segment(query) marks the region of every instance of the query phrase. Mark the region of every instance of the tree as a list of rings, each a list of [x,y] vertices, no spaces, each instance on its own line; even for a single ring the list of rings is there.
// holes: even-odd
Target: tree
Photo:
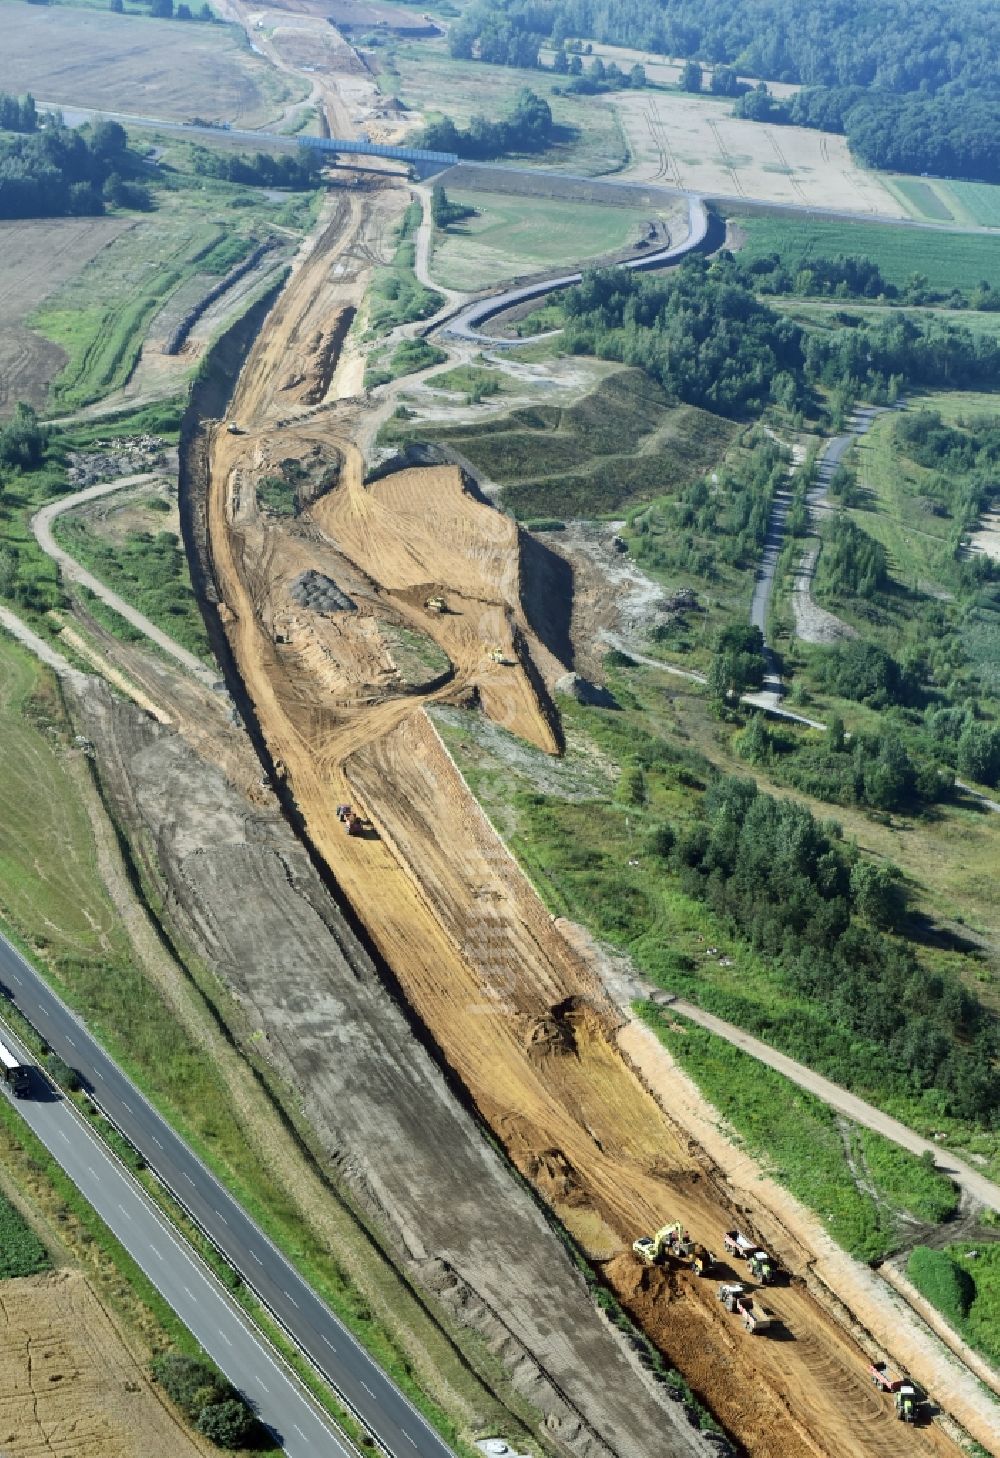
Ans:
[[[109,0],[109,8],[111,12],[120,14],[124,12],[124,5],[123,0]]]
[[[207,1],[201,5],[198,14],[198,20],[205,22],[212,22],[215,18],[214,13]]]
[[[723,701],[730,697],[738,697],[749,688],[758,688],[763,684],[765,668],[763,635],[758,627],[736,625],[723,630],[719,637],[708,675],[708,686],[713,696]]]
[[[219,1447],[230,1450],[245,1447],[253,1424],[253,1415],[245,1402],[234,1396],[219,1402],[211,1403],[204,1406],[197,1418],[196,1429]]]
[[[854,910],[874,927],[881,930],[891,930],[899,926],[905,912],[906,898],[900,870],[891,864],[860,860],[851,868],[850,889]]]
[[[728,66],[716,66],[712,73],[710,87],[712,94],[733,97],[738,95],[742,89],[735,69]]]
[[[151,0],[150,7],[150,16],[154,18],[163,18],[167,19],[172,18],[174,13],[173,0]]]
[[[628,74],[628,85],[634,89],[643,89],[647,84],[647,74],[644,65],[637,63],[633,65]]]
[[[175,13],[175,18],[184,21],[189,21],[193,19],[192,13],[189,6],[185,3],[181,3],[176,6]]]
[[[994,787],[1000,784],[1000,726],[973,722],[964,729],[958,742],[958,768],[960,774],[981,784]]]
[[[702,90],[703,78],[703,72],[701,67],[695,60],[689,60],[684,65],[680,80],[680,86],[682,90],[692,93],[698,93]]]

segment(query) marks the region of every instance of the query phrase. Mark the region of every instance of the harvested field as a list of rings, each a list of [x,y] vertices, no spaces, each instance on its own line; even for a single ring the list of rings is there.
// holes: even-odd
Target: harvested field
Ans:
[[[729,104],[691,96],[625,92],[613,99],[627,136],[634,161],[622,176],[681,187],[711,197],[734,198],[906,217],[907,210],[876,176],[854,163],[843,137],[798,127],[778,126],[732,118]]]
[[[40,409],[45,403],[49,384],[68,358],[64,350],[27,327],[25,322],[36,307],[83,269],[103,249],[134,224],[127,219],[84,218],[0,222],[0,255],[4,259],[0,280],[0,417],[10,414],[20,399]]]
[[[617,1042],[621,1019],[594,973],[565,940],[474,802],[421,707],[427,702],[474,701],[527,740],[550,750],[557,740],[543,683],[563,671],[541,637],[557,638],[523,603],[522,550],[516,527],[466,492],[455,467],[400,472],[366,486],[352,435],[364,426],[353,405],[288,419],[280,394],[289,347],[308,339],[364,282],[349,276],[361,226],[346,218],[324,238],[321,276],[315,255],[298,271],[247,361],[231,408],[247,435],[211,432],[207,530],[223,621],[257,719],[309,834],[418,1019],[512,1159],[655,1342],[750,1454],[790,1458],[953,1455],[958,1451],[939,1425],[904,1432],[870,1387],[861,1350],[815,1296],[807,1280],[810,1250],[771,1221],[759,1233],[791,1271],[791,1281],[774,1294],[783,1327],[774,1339],[751,1340],[722,1309],[711,1286],[684,1272],[648,1271],[629,1253],[633,1237],[675,1217],[715,1250],[738,1212],[716,1168],[658,1104]],[[388,613],[434,640],[452,661],[453,677],[420,698],[366,679],[369,647],[361,643],[351,670],[358,621]],[[302,458],[322,445],[340,467],[338,483],[291,528],[259,519],[253,485],[277,452]],[[334,580],[358,608],[337,616],[336,674],[307,657],[295,623],[274,632],[285,585],[308,565]],[[644,1453],[676,1452],[684,1427],[664,1422]],[[334,810],[338,802],[350,802],[366,821],[362,835],[347,835]],[[346,275],[331,280],[329,253],[339,249]],[[308,625],[322,645],[332,618]],[[443,596],[444,612],[427,600]]]
[[[0,1291],[0,1449],[19,1458],[150,1458],[150,1454],[169,1454],[171,1458],[193,1458],[216,1450],[193,1435],[164,1407],[83,1276],[64,1270],[53,1274],[4,1282]]]
[[[7,90],[18,93],[30,90],[41,103],[108,110],[185,122],[197,116],[251,127],[262,126],[273,120],[293,93],[292,85],[237,42],[229,31],[219,26],[184,24],[61,6],[51,9],[13,0],[4,5],[3,83]]]

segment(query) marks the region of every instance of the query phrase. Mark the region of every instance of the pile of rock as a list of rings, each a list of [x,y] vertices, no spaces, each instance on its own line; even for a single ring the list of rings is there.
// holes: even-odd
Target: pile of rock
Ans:
[[[291,584],[290,595],[299,606],[320,613],[330,613],[356,610],[356,605],[330,578],[312,568],[301,573]]]

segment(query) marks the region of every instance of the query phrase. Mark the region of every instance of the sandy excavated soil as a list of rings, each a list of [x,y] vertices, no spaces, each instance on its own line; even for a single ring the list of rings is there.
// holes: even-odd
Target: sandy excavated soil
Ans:
[[[867,1379],[863,1354],[806,1285],[809,1250],[765,1225],[758,1236],[774,1246],[794,1276],[773,1295],[782,1329],[771,1338],[750,1338],[716,1301],[714,1284],[684,1272],[642,1268],[630,1252],[632,1238],[676,1217],[714,1250],[734,1218],[747,1224],[711,1162],[656,1102],[617,1041],[620,1017],[594,974],[560,934],[476,805],[422,710],[426,701],[476,701],[528,741],[551,750],[556,737],[542,680],[562,667],[541,647],[521,600],[521,553],[515,529],[463,490],[457,469],[410,471],[364,486],[350,409],[318,407],[275,430],[291,348],[301,350],[352,296],[324,253],[345,239],[355,259],[364,227],[345,216],[296,275],[248,358],[232,408],[247,436],[214,433],[207,507],[211,554],[231,645],[272,754],[281,764],[309,832],[406,998],[516,1164],[603,1272],[629,1310],[750,1454],[789,1458],[956,1453],[940,1426],[904,1431]],[[354,599],[358,616],[389,613],[433,639],[452,659],[453,675],[420,699],[374,682],[367,693],[338,693],[331,677],[311,672],[297,641],[277,642],[273,613],[307,543],[317,566]],[[253,488],[276,451],[304,458],[323,444],[340,471],[336,487],[316,503],[295,533],[259,518]],[[312,630],[343,658],[360,635],[341,612],[315,622]],[[334,812],[342,800],[354,803],[373,823],[366,837],[347,837]],[[675,1451],[677,1434],[664,1426],[646,1453]],[[431,592],[442,591],[452,611],[438,615],[424,605]]]
[[[171,1458],[196,1458],[215,1450],[188,1432],[157,1399],[144,1372],[137,1366],[82,1275],[63,1270],[49,1275],[4,1281],[0,1287],[0,1450],[17,1458],[148,1458],[154,1454],[169,1454]]]

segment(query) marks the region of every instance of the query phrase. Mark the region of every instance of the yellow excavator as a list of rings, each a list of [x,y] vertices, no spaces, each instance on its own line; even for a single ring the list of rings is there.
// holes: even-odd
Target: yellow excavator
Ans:
[[[658,1264],[667,1253],[680,1257],[687,1254],[688,1240],[681,1222],[674,1222],[662,1227],[653,1237],[645,1236],[638,1237],[633,1244],[633,1251],[649,1264]]]
[[[633,1244],[633,1251],[647,1263],[653,1265],[660,1263],[667,1254],[679,1260],[688,1262],[698,1276],[709,1274],[714,1266],[714,1257],[701,1243],[692,1241],[681,1222],[672,1222],[659,1229],[653,1237],[641,1236]]]

